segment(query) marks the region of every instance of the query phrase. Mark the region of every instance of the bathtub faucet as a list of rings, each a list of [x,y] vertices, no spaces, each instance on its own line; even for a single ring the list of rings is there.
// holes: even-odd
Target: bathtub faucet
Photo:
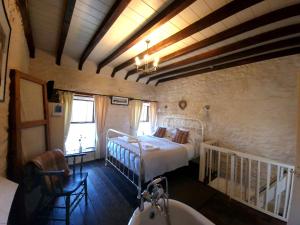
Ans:
[[[166,211],[168,206],[168,185],[167,178],[165,177],[161,177],[154,180],[147,185],[147,190],[143,191],[140,204],[140,211],[144,211],[144,201],[149,202],[151,203],[152,207],[156,208],[160,213],[162,213]],[[162,185],[161,184],[162,181],[165,181],[165,185],[166,191],[164,189]]]

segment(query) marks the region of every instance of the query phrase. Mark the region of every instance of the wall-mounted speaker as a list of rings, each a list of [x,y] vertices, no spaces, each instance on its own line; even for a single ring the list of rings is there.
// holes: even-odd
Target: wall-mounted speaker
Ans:
[[[47,82],[47,91],[48,101],[50,102],[54,102],[58,103],[59,101],[59,96],[58,91],[54,89],[54,82],[55,81],[51,80]]]

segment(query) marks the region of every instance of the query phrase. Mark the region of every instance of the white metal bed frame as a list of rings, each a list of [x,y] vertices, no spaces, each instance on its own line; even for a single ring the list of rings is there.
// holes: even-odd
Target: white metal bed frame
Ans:
[[[142,185],[144,181],[143,174],[144,176],[144,171],[142,153],[142,147],[140,142],[138,138],[116,130],[112,129],[108,129],[106,136],[106,152],[105,165],[111,164],[115,168],[126,178],[134,185],[136,186],[138,193],[137,198],[141,200]],[[204,125],[202,121],[197,119],[190,118],[186,118],[179,116],[166,116],[163,121],[163,125],[172,128],[186,128],[197,129],[199,136],[199,140],[201,143],[204,139]],[[132,140],[131,142],[137,143],[139,148],[138,153],[130,149],[126,148],[119,143],[113,142],[112,138],[114,138],[119,135],[127,137]],[[123,149],[123,162],[121,155],[119,155],[119,160],[110,153],[110,148],[114,149],[121,148]],[[130,159],[130,154],[132,154],[134,158],[138,157],[139,161],[139,168],[135,168],[135,163],[132,165],[134,169],[131,170]],[[125,163],[125,153],[127,152],[129,156],[129,160]],[[134,173],[137,169],[139,174]],[[200,148],[195,150],[199,152]],[[119,154],[122,154],[120,150]],[[132,161],[135,162],[135,160]]]

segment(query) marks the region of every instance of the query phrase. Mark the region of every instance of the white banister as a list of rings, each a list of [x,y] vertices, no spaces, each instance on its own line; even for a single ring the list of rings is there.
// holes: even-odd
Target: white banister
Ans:
[[[232,198],[246,205],[279,219],[286,221],[288,220],[291,202],[294,174],[294,166],[272,160],[262,157],[240,152],[225,148],[205,143],[201,143],[200,160],[200,171],[199,178],[201,181],[208,180],[208,185],[228,195]]]

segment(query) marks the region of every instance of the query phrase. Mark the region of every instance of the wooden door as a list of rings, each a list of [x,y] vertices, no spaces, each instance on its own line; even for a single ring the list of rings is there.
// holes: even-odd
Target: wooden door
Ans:
[[[49,141],[49,117],[48,113],[47,90],[46,82],[16,70],[11,70],[10,75],[11,80],[10,91],[9,120],[9,141],[8,164],[8,168],[7,173],[10,178],[17,181],[21,178],[23,165],[37,155],[49,149],[50,144]]]

